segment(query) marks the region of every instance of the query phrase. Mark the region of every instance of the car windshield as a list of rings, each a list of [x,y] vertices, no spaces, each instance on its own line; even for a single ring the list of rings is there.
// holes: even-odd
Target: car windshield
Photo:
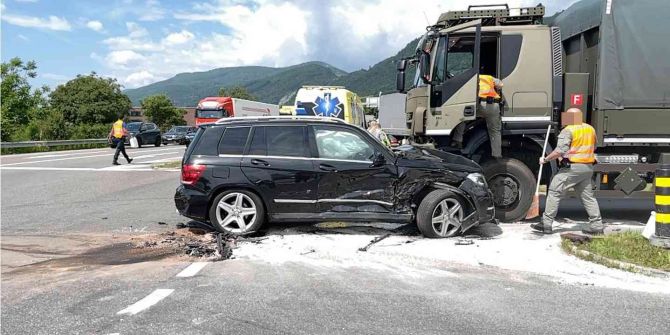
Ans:
[[[174,133],[186,133],[188,131],[189,127],[173,127],[167,132]]]
[[[133,123],[128,123],[126,126],[127,130],[130,131],[138,131],[141,125],[141,123],[139,122],[135,122]]]

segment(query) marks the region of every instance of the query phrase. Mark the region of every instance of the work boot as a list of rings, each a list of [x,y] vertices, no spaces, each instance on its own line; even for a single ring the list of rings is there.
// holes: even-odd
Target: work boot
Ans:
[[[592,235],[600,235],[604,234],[604,228],[598,228],[586,227],[581,230],[582,233]]]
[[[129,164],[134,160],[131,158],[127,158],[128,165]]]
[[[546,234],[552,234],[553,232],[553,230],[551,226],[544,226],[544,224],[542,223],[538,223],[534,224],[531,224],[530,227],[536,231]]]
[[[113,161],[113,163],[111,164],[116,165],[121,165],[121,164],[117,162],[119,161]]]

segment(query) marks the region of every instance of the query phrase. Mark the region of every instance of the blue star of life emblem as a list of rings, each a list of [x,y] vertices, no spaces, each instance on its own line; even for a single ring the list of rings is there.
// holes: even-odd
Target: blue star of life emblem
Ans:
[[[342,108],[338,106],[340,103],[338,98],[331,99],[331,93],[325,93],[323,98],[319,97],[316,98],[315,103],[316,104],[313,108],[314,115],[320,116],[333,117],[339,117],[342,111]]]

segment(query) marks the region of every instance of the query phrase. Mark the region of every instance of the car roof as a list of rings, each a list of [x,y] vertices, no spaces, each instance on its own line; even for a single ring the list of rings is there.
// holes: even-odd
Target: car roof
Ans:
[[[312,123],[335,124],[349,125],[344,120],[332,117],[310,116],[260,116],[256,117],[250,116],[252,117],[229,117],[220,119],[213,124],[218,125],[224,125],[240,123],[246,123],[269,122],[267,123],[290,122],[301,123],[307,122]]]

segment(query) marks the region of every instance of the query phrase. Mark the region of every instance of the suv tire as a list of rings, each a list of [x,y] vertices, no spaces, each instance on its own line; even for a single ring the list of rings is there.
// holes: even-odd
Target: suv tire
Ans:
[[[140,137],[137,137],[137,140],[138,148],[141,148],[142,146],[142,141]]]
[[[161,140],[160,136],[157,136],[154,144],[156,148],[157,147],[160,147],[161,143],[162,143]]]
[[[210,222],[218,232],[230,233],[238,235],[244,235],[252,233],[258,230],[263,224],[265,220],[265,210],[262,200],[254,193],[244,190],[228,190],[216,196],[209,209],[209,216]]]
[[[440,238],[451,237],[457,234],[461,231],[461,225],[465,216],[464,201],[462,198],[450,191],[439,189],[431,192],[422,199],[417,211],[417,226],[423,236],[430,238]]]

